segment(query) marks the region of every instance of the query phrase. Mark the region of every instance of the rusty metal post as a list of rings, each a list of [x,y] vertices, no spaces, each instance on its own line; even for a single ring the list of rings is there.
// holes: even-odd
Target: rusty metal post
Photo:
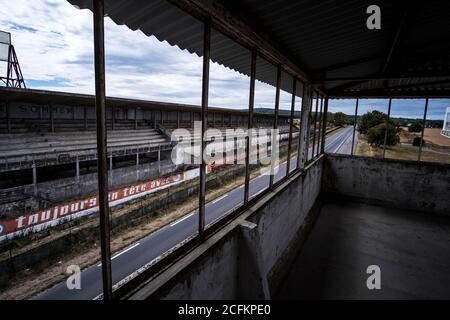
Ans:
[[[420,144],[419,149],[418,157],[418,161],[421,161],[421,156],[423,144],[423,140],[425,128],[427,114],[428,104],[429,99],[427,97],[425,103],[424,115],[422,124],[422,128]]]
[[[301,162],[302,166],[301,168],[303,168],[306,163],[308,162],[309,152],[309,146],[311,123],[312,106],[313,98],[313,90],[310,84],[309,83],[306,93],[307,98],[305,104],[305,109],[304,111],[302,106],[302,113],[304,113],[306,117],[305,121],[304,130],[304,135],[305,135],[303,140],[305,144],[303,148],[304,150],[304,154]]]
[[[322,126],[323,108],[323,98],[324,97],[320,96],[320,105],[319,118],[318,122],[319,122],[318,132],[317,147],[316,152],[316,156],[319,155],[321,144],[323,131],[322,133]]]
[[[298,143],[297,162],[297,168],[300,169],[301,160],[302,154],[301,156],[302,145],[303,147],[303,142],[301,138],[302,134],[301,133],[302,129],[302,125],[303,109],[304,102],[306,91],[306,85],[303,81],[302,83],[302,102],[300,108],[301,110],[299,127],[298,138]]]
[[[358,109],[359,100],[357,97],[356,102],[355,111],[354,122],[352,138],[351,153],[352,156],[354,152],[354,145],[355,135],[357,119]]]
[[[290,161],[291,157],[292,137],[293,124],[294,114],[295,103],[296,87],[296,79],[294,75],[293,77],[293,85],[291,101],[291,110],[289,124],[288,148],[287,160],[286,167],[286,177],[288,177],[290,172]]]
[[[199,220],[198,231],[201,238],[204,234],[205,224],[205,203],[206,181],[206,165],[204,157],[204,152],[206,145],[204,134],[205,134],[207,126],[207,112],[208,106],[209,84],[210,55],[211,29],[211,22],[208,18],[204,23],[203,46],[203,60],[202,83],[202,97],[201,122],[202,120],[201,129],[201,143],[200,158],[201,158],[200,171],[199,204]]]
[[[104,40],[104,0],[93,1],[94,54],[95,62],[95,101],[96,113],[97,135],[97,154],[98,176],[100,229],[102,273],[103,287],[103,298],[110,301],[113,297],[112,288],[111,265],[110,238],[110,219],[108,201],[108,186],[106,132],[106,114],[105,91],[105,63]]]
[[[319,95],[317,91],[316,93],[316,99],[315,112],[313,122],[314,120],[313,138],[312,150],[311,155],[311,159],[314,158],[315,154],[315,149],[316,135],[317,123],[317,119],[319,100]]]
[[[279,105],[280,97],[281,75],[281,65],[277,65],[277,70],[276,91],[275,102],[274,119],[273,124],[273,128],[274,130],[278,129],[278,125]],[[275,139],[277,139],[280,137],[272,135],[275,132],[272,132],[271,139],[271,169],[269,187],[271,189],[273,189],[274,177],[274,167],[275,163],[274,159],[273,146]]]
[[[252,49],[251,56],[251,71],[250,78],[249,101],[248,128],[248,133],[246,139],[246,147],[245,170],[245,175],[244,198],[244,205],[247,206],[249,199],[249,192],[250,170],[250,149],[252,141],[253,116],[254,101],[255,93],[256,66],[256,61],[257,53],[256,49]]]
[[[322,128],[323,132],[322,134],[321,151],[320,151],[322,155],[325,151],[326,134],[327,122],[328,103],[328,97],[326,97],[324,102],[324,106],[322,122]]]
[[[386,123],[385,133],[384,140],[383,155],[383,159],[385,159],[385,154],[387,142],[387,138],[389,122],[390,118],[391,106],[392,98],[389,98],[388,109],[388,113]]]
[[[309,151],[310,139],[311,121],[313,106],[313,96],[314,94],[312,86],[310,86],[309,91],[308,101],[310,106],[308,114],[307,126],[306,131],[307,129],[307,136],[305,144],[306,151],[305,156],[305,164],[308,163],[309,157]]]

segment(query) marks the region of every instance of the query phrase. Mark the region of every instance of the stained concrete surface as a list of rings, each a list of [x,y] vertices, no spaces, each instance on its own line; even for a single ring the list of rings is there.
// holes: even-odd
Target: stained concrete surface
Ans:
[[[353,202],[334,200],[325,204],[316,223],[303,248],[296,258],[281,288],[275,298],[280,299],[450,299],[450,219],[422,213],[375,206]],[[369,265],[378,265],[381,270],[381,290],[368,290],[366,283],[368,276],[366,270]]]

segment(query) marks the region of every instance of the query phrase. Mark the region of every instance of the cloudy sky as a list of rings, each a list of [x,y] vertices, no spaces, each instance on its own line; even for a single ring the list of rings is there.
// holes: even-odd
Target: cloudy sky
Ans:
[[[3,0],[0,9],[0,30],[11,32],[13,44],[16,51],[28,88],[94,94],[93,48],[92,13],[88,10],[78,10],[64,0]],[[166,42],[160,42],[154,37],[148,37],[139,31],[133,31],[124,26],[119,26],[106,17],[105,23],[106,75],[107,96],[123,97],[200,105],[201,98],[201,83],[202,61],[198,56],[171,46]],[[210,106],[230,108],[246,108],[248,104],[249,78],[216,64],[212,64],[210,72]],[[392,112],[393,116],[423,117],[423,101],[402,100],[393,103]],[[255,98],[255,107],[273,108],[275,91],[273,87],[257,82]],[[433,100],[429,106],[430,118],[443,118],[445,108],[450,105],[449,100]],[[343,111],[349,114],[354,114],[354,101],[340,100],[330,105],[331,112]],[[387,102],[383,100],[370,100],[361,104],[361,110],[380,109],[387,108]],[[289,94],[281,94],[281,109],[289,109],[290,99]]]

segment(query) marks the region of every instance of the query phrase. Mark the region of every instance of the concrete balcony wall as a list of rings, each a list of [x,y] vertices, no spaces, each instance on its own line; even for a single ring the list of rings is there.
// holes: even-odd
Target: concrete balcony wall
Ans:
[[[268,299],[273,295],[303,242],[315,214],[321,186],[323,158],[320,158],[302,172],[295,175],[259,201],[253,207],[242,214],[170,267],[140,288],[129,298],[135,299]]]
[[[395,208],[406,209],[450,216],[449,198],[450,190],[450,165],[446,164],[418,162],[410,161],[361,157],[355,157],[343,155],[329,155],[325,158],[323,191],[335,193],[362,201]]]

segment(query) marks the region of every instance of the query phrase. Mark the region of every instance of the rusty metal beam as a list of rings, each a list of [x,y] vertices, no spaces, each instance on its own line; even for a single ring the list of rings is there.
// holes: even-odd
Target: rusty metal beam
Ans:
[[[383,160],[385,157],[385,155],[387,140],[388,129],[390,117],[391,108],[392,100],[390,97],[388,104],[388,111],[386,123],[385,134],[384,139],[383,156]]]
[[[244,206],[248,206],[249,196],[250,169],[250,149],[252,141],[253,116],[254,103],[255,91],[256,69],[256,64],[257,52],[254,48],[251,53],[251,72],[250,79],[249,102],[248,127],[248,133],[246,139],[245,177],[244,194]]]
[[[202,99],[201,103],[202,107],[201,112],[201,143],[200,158],[201,158],[200,171],[199,204],[199,221],[198,230],[200,237],[204,237],[205,221],[205,203],[206,181],[206,165],[204,157],[204,151],[206,146],[206,142],[204,136],[207,126],[208,97],[209,93],[209,81],[210,59],[211,30],[211,24],[209,20],[204,21],[203,50],[203,59],[202,82]]]
[[[351,154],[352,156],[354,152],[354,147],[355,133],[356,129],[357,117],[358,111],[359,99],[356,99],[355,111],[354,120],[353,132],[352,137]]]
[[[328,97],[325,97],[324,108],[323,112],[323,116],[322,120],[323,124],[322,123],[323,130],[321,146],[321,151],[319,151],[323,154],[325,151],[326,132],[327,125],[328,101]]]
[[[110,218],[108,202],[108,183],[107,160],[106,116],[105,89],[105,62],[104,39],[104,0],[93,1],[94,54],[95,74],[95,100],[97,133],[97,154],[99,201],[100,231],[101,253],[103,289],[103,300],[111,300],[113,297],[112,287],[111,266],[110,237]]]
[[[286,169],[286,176],[289,176],[290,170],[290,161],[291,155],[292,137],[293,123],[294,115],[295,101],[296,91],[296,79],[297,78],[293,77],[293,85],[291,101],[291,110],[290,117],[289,130],[288,147],[288,151]]]
[[[427,98],[426,97],[425,104],[424,113],[422,125],[422,129],[420,143],[418,157],[418,161],[421,161],[421,157],[423,144],[423,140],[425,128],[427,113],[429,99]]]
[[[174,5],[198,19],[203,20],[207,17],[211,17],[212,27],[248,49],[256,48],[259,55],[275,65],[281,64],[286,71],[305,81],[309,79],[306,69],[301,61],[285,52],[279,44],[273,41],[273,37],[270,37],[255,21],[251,21],[248,16],[242,16],[240,12],[234,11],[231,6],[225,6],[224,3],[216,0],[168,0]]]
[[[281,73],[282,71],[281,65],[278,65],[277,68],[276,92],[275,101],[275,108],[274,113],[273,128],[274,130],[278,129],[279,104],[280,100]],[[279,138],[278,135],[274,136],[272,131],[271,139],[272,137],[271,148],[271,172],[270,176],[269,187],[272,191],[273,187],[274,179],[274,169],[275,165],[274,156],[274,151],[273,146],[275,141]]]

